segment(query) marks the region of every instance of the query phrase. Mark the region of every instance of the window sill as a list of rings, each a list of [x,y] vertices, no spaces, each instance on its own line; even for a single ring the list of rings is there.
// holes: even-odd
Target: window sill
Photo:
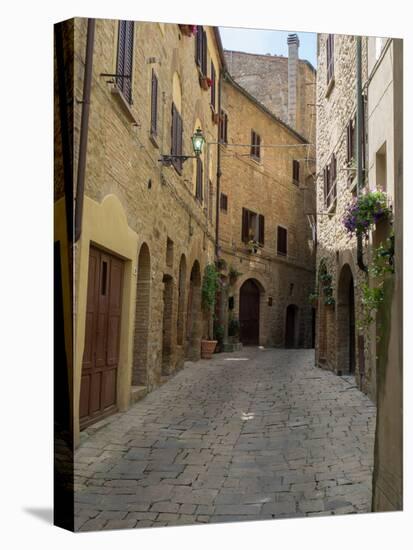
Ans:
[[[333,75],[330,80],[327,86],[326,93],[325,92],[325,96],[327,99],[330,95],[335,84],[335,79],[334,75]]]
[[[256,164],[261,165],[261,161],[260,157],[255,157],[257,156],[250,155],[250,160],[254,161]]]
[[[155,148],[159,149],[159,145],[157,141],[157,135],[151,132],[150,131],[149,138],[149,139]]]
[[[328,215],[332,215],[335,214],[336,208],[337,199],[333,199],[335,200],[327,207],[326,208],[326,212]]]
[[[116,97],[118,101],[121,106],[124,113],[127,117],[130,122],[135,125],[139,125],[138,121],[134,114],[130,105],[126,99],[121,91],[115,83],[111,88],[111,93]]]

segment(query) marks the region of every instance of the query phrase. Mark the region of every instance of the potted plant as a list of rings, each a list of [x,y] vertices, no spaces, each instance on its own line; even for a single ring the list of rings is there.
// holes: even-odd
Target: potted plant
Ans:
[[[372,191],[355,198],[348,204],[342,220],[345,230],[351,235],[358,235],[367,236],[370,228],[384,218],[390,219],[392,215],[391,209],[387,203],[387,195],[382,191]]]
[[[202,285],[202,307],[206,322],[204,323],[208,328],[204,338],[201,339],[201,358],[210,359],[216,347],[218,341],[211,337],[212,314],[214,310],[217,292],[219,284],[219,273],[216,268],[215,264],[211,263],[205,267],[204,275]]]
[[[249,253],[251,253],[256,254],[259,248],[259,244],[256,240],[252,239],[248,241],[247,245]]]
[[[212,79],[204,75],[200,74],[199,79],[200,84],[202,89],[205,90],[207,90],[211,87],[212,83]]]
[[[308,298],[310,305],[314,306],[312,307],[317,307],[319,298],[318,292],[314,292],[316,293],[310,293]]]
[[[181,31],[181,33],[185,36],[190,37],[196,34],[197,30],[197,26],[195,25],[180,24],[179,27]]]

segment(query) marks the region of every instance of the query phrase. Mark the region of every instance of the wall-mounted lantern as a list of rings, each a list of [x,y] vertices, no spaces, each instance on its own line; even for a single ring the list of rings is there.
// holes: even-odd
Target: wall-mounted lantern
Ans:
[[[198,127],[194,134],[192,135],[191,139],[193,150],[195,154],[193,155],[161,155],[159,161],[168,166],[172,164],[173,160],[180,159],[183,164],[187,159],[192,158],[197,158],[201,155],[204,143],[205,143],[205,138],[202,132],[201,128]]]

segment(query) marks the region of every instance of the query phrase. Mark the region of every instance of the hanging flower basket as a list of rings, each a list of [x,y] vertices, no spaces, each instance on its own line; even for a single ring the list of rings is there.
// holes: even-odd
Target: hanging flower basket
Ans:
[[[192,25],[180,24],[179,27],[181,31],[181,33],[185,36],[190,37],[196,34],[197,30],[197,26],[196,25]]]
[[[385,193],[381,191],[373,191],[355,198],[348,205],[342,220],[345,230],[351,235],[360,235],[367,236],[369,229],[375,224],[384,219],[391,219],[392,212],[387,203],[387,197]]]

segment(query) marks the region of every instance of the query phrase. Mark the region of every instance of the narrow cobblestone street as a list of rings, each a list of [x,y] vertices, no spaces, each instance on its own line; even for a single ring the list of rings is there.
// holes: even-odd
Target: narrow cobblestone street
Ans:
[[[375,418],[375,408],[371,401],[355,387],[351,378],[341,378],[330,372],[314,368],[314,350],[289,350],[246,348],[242,352],[214,355],[212,360],[189,364],[168,382],[123,413],[119,413],[93,427],[82,443],[75,457],[75,499],[76,529],[86,530],[143,527],[368,512],[370,508]]]

